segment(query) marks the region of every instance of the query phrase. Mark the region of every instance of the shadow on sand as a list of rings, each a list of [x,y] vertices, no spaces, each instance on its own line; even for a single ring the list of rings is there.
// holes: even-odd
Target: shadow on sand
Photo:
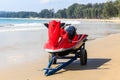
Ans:
[[[100,58],[89,58],[87,62],[87,65],[82,66],[84,65],[80,65],[80,61],[79,60],[75,61],[68,66],[63,69],[67,70],[85,70],[98,69],[103,69],[103,68],[98,68],[101,66],[106,63],[110,61],[112,59]],[[105,68],[104,69],[108,69],[109,68]]]
[[[64,71],[57,72],[56,74],[62,73],[67,71],[74,70],[72,71],[77,70],[93,70],[98,69],[96,70],[106,69],[110,69],[108,68],[98,68],[111,60],[112,59],[106,58],[89,58],[87,62],[87,65],[80,65],[80,61],[78,60],[75,61],[66,67],[62,69],[64,69]],[[107,65],[108,64],[106,64],[106,65]]]

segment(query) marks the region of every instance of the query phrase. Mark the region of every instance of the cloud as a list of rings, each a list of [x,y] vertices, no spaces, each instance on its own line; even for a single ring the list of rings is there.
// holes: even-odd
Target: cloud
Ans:
[[[40,4],[41,3],[45,4],[50,2],[50,0],[40,0]]]
[[[40,0],[40,3],[45,4],[52,2],[57,2],[62,0]]]

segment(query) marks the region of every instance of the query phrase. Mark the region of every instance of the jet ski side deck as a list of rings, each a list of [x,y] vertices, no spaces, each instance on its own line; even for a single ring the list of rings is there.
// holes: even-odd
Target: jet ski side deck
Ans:
[[[60,54],[64,55],[65,53],[65,55],[73,51],[75,51],[79,49],[80,49],[80,48],[87,40],[88,35],[84,34],[79,34],[79,39],[76,41],[71,41],[73,42],[77,42],[75,45],[69,48],[64,49],[66,48],[55,49],[57,50],[53,49],[45,49],[46,52],[47,50],[47,52],[52,54],[56,54],[60,55]]]

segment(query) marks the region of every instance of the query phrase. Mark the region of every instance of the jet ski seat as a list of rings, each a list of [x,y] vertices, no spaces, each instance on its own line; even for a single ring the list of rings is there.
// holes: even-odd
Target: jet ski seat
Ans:
[[[76,33],[76,28],[73,26],[69,26],[65,29],[68,34],[69,39],[71,40],[75,37]]]

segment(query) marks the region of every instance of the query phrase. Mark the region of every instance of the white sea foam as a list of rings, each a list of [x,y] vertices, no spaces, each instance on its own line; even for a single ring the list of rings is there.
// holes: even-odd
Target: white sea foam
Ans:
[[[0,32],[8,32],[21,31],[30,31],[39,30],[46,29],[42,23],[24,23],[20,24],[13,24],[9,25],[11,24],[7,25],[8,24],[4,25],[1,25],[0,30]]]
[[[13,25],[17,27],[22,26],[43,26],[43,24],[41,23],[23,23],[19,24],[15,24]]]
[[[62,22],[66,23],[67,24],[73,24],[71,25],[77,24],[81,24],[81,22],[77,20],[63,20]]]
[[[16,28],[6,29],[0,30],[0,32],[8,32],[21,31],[32,31],[37,30],[46,29],[44,27],[40,27],[38,28]]]

